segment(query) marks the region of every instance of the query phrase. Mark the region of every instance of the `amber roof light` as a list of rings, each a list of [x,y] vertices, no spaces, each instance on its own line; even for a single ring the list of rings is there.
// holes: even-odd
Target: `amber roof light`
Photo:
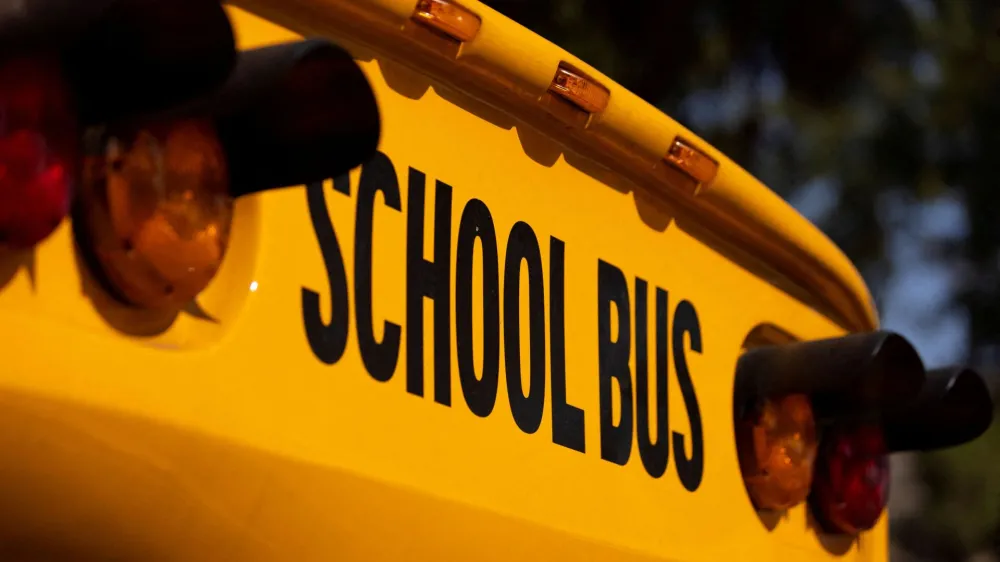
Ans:
[[[450,0],[420,0],[417,4],[413,17],[414,20],[454,39],[461,42],[468,42],[475,38],[481,26],[480,18],[460,5]]]

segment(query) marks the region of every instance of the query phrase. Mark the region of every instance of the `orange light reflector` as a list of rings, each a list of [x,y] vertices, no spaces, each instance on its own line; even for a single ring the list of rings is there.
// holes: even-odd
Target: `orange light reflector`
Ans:
[[[550,91],[589,113],[600,113],[607,108],[610,98],[610,91],[599,83],[586,77],[564,64],[560,64],[556,74],[549,88]]]
[[[449,0],[419,0],[412,19],[461,42],[467,42],[473,40],[478,33],[481,26],[481,19],[470,11]]]
[[[753,503],[758,509],[777,510],[787,509],[804,501],[808,496],[812,482],[813,466],[817,453],[818,444],[814,417],[810,402],[806,396],[797,394],[767,400],[746,419],[737,420],[737,442],[740,465],[746,487]]]
[[[86,161],[79,211],[84,234],[81,246],[94,258],[110,288],[128,303],[150,309],[178,308],[189,302],[209,284],[220,266],[227,246],[233,210],[225,155],[210,121],[184,120],[120,133],[105,134]]]
[[[710,184],[715,178],[718,171],[718,163],[713,159],[687,141],[680,137],[676,137],[673,142],[665,158],[667,162],[701,184]]]

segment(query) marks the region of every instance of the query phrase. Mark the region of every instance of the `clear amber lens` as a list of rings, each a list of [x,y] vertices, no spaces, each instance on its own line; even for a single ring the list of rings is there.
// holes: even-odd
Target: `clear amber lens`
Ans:
[[[700,184],[711,184],[718,172],[718,163],[691,143],[680,137],[676,137],[664,158],[667,162]]]
[[[103,273],[114,289],[129,303],[147,308],[180,307],[191,300],[208,285],[220,266],[227,247],[233,208],[225,157],[212,124],[202,120],[183,120],[122,132],[105,134],[97,144],[97,153],[87,159],[81,208],[89,244]]]
[[[465,42],[472,41],[478,33],[481,26],[481,21],[479,17],[451,0],[419,0],[413,16],[414,20],[424,24],[458,41]]]
[[[737,434],[739,458],[745,484],[752,501],[758,509],[779,510],[789,508],[805,500],[811,487],[813,467],[817,451],[817,439],[814,417],[809,399],[803,395],[790,395],[767,400],[745,419],[737,420]]]
[[[599,83],[584,76],[567,66],[561,64],[557,70],[557,74],[550,85],[549,90],[589,113],[600,113],[606,109],[610,100],[610,92]]]

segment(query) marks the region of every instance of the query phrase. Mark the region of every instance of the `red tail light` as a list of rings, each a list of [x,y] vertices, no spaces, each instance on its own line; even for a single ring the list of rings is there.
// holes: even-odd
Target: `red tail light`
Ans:
[[[786,508],[794,505],[808,476],[804,444],[809,443],[806,410],[789,399],[798,396],[797,401],[810,404],[820,442],[812,466],[809,506],[823,531],[853,536],[876,525],[885,509],[889,486],[888,449],[884,425],[891,412],[900,412],[920,396],[928,378],[918,352],[899,334],[883,331],[849,335],[824,340],[804,341],[757,346],[747,350],[739,359],[734,389],[737,413],[752,411],[752,406],[773,402],[790,422],[783,431],[777,423],[771,441],[761,440],[767,447],[756,446],[756,450],[775,451],[770,470],[760,461],[756,474],[742,466],[749,495],[758,508]],[[903,420],[895,420],[896,433],[904,432],[909,427]],[[879,420],[869,424],[858,420]]]
[[[877,523],[887,503],[889,488],[889,466],[886,445],[881,427],[873,425],[862,425],[847,429],[835,429],[824,435],[814,477],[812,502],[814,513],[828,531],[853,534],[870,529]]]
[[[755,343],[739,357],[734,385],[735,436],[740,467],[748,495],[757,509],[784,510],[797,505],[808,488],[808,504],[822,531],[851,536],[873,528],[885,512],[890,485],[889,453],[908,450],[931,450],[965,443],[983,434],[992,423],[994,403],[985,380],[968,368],[945,368],[927,373],[915,348],[900,335],[885,331],[855,334],[817,341],[795,341],[764,324],[749,335],[746,341]]]
[[[12,248],[28,248],[46,238],[60,223],[68,211],[72,189],[77,175],[78,129],[76,114],[72,105],[72,96],[55,58],[11,59],[0,64],[0,245]]]

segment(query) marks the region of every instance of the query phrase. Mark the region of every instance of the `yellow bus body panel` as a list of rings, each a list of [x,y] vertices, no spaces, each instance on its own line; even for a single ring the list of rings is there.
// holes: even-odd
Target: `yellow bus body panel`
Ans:
[[[781,517],[757,514],[748,499],[738,468],[732,418],[734,368],[749,333],[768,324],[798,339],[816,339],[877,326],[867,291],[850,262],[816,229],[723,155],[589,67],[475,1],[465,3],[484,19],[479,37],[450,59],[411,46],[427,39],[407,23],[414,0],[371,0],[336,3],[313,0],[256,0],[229,11],[242,49],[318,34],[352,48],[376,90],[384,124],[380,148],[396,173],[401,209],[390,208],[384,191],[374,196],[371,291],[375,342],[399,326],[400,344],[386,382],[376,380],[362,356],[357,316],[356,223],[362,169],[350,173],[349,190],[326,181],[323,212],[311,218],[305,187],[277,190],[238,200],[230,248],[220,274],[196,302],[175,316],[131,309],[106,296],[80,260],[68,222],[31,253],[0,257],[0,334],[6,344],[0,386],[0,501],[19,508],[4,511],[1,540],[22,548],[156,560],[268,562],[348,560],[852,560],[886,560],[886,518],[857,540],[823,535],[801,505]],[[504,305],[500,306],[499,388],[490,414],[474,415],[464,394],[456,348],[456,243],[464,211],[474,199],[488,209],[497,242],[500,303],[506,302],[505,263],[511,230],[525,222],[538,242],[545,307],[545,396],[542,420],[533,432],[519,428],[508,391]],[[602,459],[598,271],[603,260],[625,278],[633,339],[639,279],[646,282],[649,393],[656,396],[656,289],[665,292],[669,328],[682,301],[696,311],[699,341],[682,331],[679,348],[668,330],[669,462],[659,478],[647,472],[634,434],[625,466]],[[408,392],[407,251],[413,169],[425,177],[423,257],[433,259],[438,182],[450,187],[448,406],[436,398],[433,302],[423,299],[423,395]],[[577,131],[557,124],[523,102],[544,92],[559,60],[569,60],[612,89],[611,105],[599,121]],[[335,361],[322,362],[309,344],[304,318],[312,309],[331,322],[331,287],[315,220],[333,227],[342,258],[350,311],[346,349]],[[557,444],[553,437],[551,285],[555,246],[563,252],[566,401],[583,412],[584,451]],[[687,135],[721,163],[719,177],[695,196],[668,192],[655,167],[676,134]],[[690,412],[680,387],[675,354],[685,357],[702,423],[703,471],[693,491],[684,487],[677,468],[694,450]],[[483,245],[478,241],[473,256],[471,339],[476,372],[483,372]],[[529,274],[521,262],[518,294],[521,387],[529,393]],[[637,373],[635,345],[630,345],[629,372]],[[379,187],[391,190],[392,177],[381,176]]]

